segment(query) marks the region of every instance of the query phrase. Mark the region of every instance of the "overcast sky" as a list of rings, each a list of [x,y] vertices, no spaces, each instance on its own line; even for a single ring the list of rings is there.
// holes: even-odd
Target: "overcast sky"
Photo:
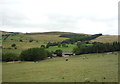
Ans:
[[[120,0],[0,0],[0,30],[14,32],[40,32],[57,31],[74,32],[79,33],[94,34],[98,33],[109,34],[113,35],[111,34],[117,35],[118,33],[118,1]]]

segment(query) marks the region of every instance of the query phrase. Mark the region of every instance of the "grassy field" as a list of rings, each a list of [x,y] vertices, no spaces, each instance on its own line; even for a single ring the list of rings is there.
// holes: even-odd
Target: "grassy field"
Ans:
[[[73,56],[69,57],[69,61],[65,61],[65,58],[61,57],[62,58],[57,58],[45,60],[37,63],[31,62],[13,63],[3,63],[2,71],[3,71],[2,75],[3,79],[3,82],[83,82],[87,81],[94,82],[117,82],[118,80],[118,54],[116,53],[104,53],[100,54],[88,54],[76,56]],[[86,57],[85,59],[83,58]],[[87,58],[89,59],[86,59]]]
[[[54,51],[60,49],[64,52],[68,52],[66,53],[71,52],[74,50],[72,49],[76,47],[76,45],[74,44],[67,44],[68,47],[64,47],[52,46],[47,49],[47,50],[52,51]]]
[[[53,34],[55,35],[43,34],[37,34],[29,35],[23,34],[19,34],[14,36],[9,36],[6,41],[8,41],[12,39],[17,40],[21,40],[19,39],[26,40],[30,40],[31,39],[36,41],[47,42],[58,42],[62,41],[66,39],[67,39],[69,38],[58,37],[61,35],[56,34],[58,35]]]
[[[40,47],[42,45],[46,45],[48,41],[49,42],[60,42],[66,39],[67,39],[69,38],[65,38],[59,37],[59,34],[53,34],[55,35],[51,34],[45,34],[47,35],[43,34],[37,34],[29,35],[20,34],[13,36],[9,36],[7,39],[2,42],[2,45],[4,49],[3,48],[3,53],[10,53],[11,52],[19,55],[23,49],[24,50],[30,48],[36,47]],[[17,48],[18,49],[14,49],[10,46],[13,44],[16,44]],[[21,39],[24,41],[22,42],[18,41]],[[31,40],[32,38],[33,42],[29,42],[29,40]],[[8,49],[8,48],[12,48],[12,49]],[[55,50],[55,48],[52,49]]]
[[[106,42],[110,43],[116,41],[118,41],[118,36],[116,35],[104,35],[102,36],[101,36],[95,39],[91,40],[93,42],[97,42],[108,43]]]
[[[5,53],[16,53],[14,54],[19,55],[23,49],[24,50],[30,48],[36,47],[40,47],[42,44],[46,45],[46,44],[39,42],[35,43],[37,42],[28,43],[27,41],[26,43],[24,42],[20,43],[22,42],[16,42],[15,44],[17,45],[17,49],[11,48],[13,49],[4,49],[2,50],[4,54]],[[52,46],[48,48],[46,48],[46,50],[53,51],[60,49],[64,52],[72,52],[74,47],[76,47],[76,45],[72,44],[68,44],[68,47],[64,47]],[[4,47],[7,48],[11,47],[12,42],[7,42],[9,43],[4,43]]]
[[[36,35],[26,35],[22,38],[25,39],[31,39],[40,41],[45,42],[60,42],[68,38],[59,37],[59,35],[54,35],[42,34],[38,34]]]
[[[46,44],[42,42],[38,42],[34,41],[30,43],[31,42],[26,41],[22,42],[16,41],[4,41],[3,43],[3,47],[6,49],[3,49],[3,53],[10,53],[11,52],[16,54],[20,54],[22,50],[29,49],[27,48],[39,47],[43,44]],[[17,49],[12,48],[11,45],[15,43],[17,47]],[[12,49],[7,49],[10,48]]]

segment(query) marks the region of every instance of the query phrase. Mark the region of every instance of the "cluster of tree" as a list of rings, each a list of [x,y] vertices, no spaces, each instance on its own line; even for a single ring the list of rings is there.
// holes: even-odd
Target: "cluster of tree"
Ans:
[[[67,43],[55,42],[48,42],[46,46],[46,48],[50,48],[48,47],[53,46],[63,47],[67,47],[69,46],[65,44]]]
[[[98,34],[90,35],[76,34],[63,34],[59,36],[62,37],[66,37],[71,39],[67,39],[63,41],[61,42],[63,43],[72,43],[72,44],[79,41],[88,41],[96,38],[102,35],[103,34]]]
[[[46,59],[48,57],[52,57],[52,53],[48,51],[43,48],[31,48],[26,50],[25,50],[21,52],[20,56],[20,60],[23,61],[36,61],[34,62]]]
[[[57,50],[53,53],[60,57],[62,57],[62,50],[60,49]]]
[[[29,42],[32,42],[34,40],[30,39]]]
[[[58,42],[48,42],[46,46],[46,48],[49,48],[51,46],[56,46],[60,43]]]
[[[12,44],[11,47],[13,47],[14,49],[18,49],[17,48],[16,44]]]
[[[73,52],[78,55],[81,54],[95,53],[102,53],[107,52],[120,51],[120,42],[106,43],[94,42],[93,44],[89,45],[87,45],[83,43],[78,43],[76,48],[73,49]]]
[[[67,47],[69,46],[65,43],[61,43],[61,46],[63,47]]]
[[[6,35],[2,35],[3,40],[5,40],[12,34],[4,34]]]
[[[12,34],[4,34],[2,35],[3,39],[4,40],[5,40],[10,36],[14,36],[20,33],[14,32],[8,32]]]
[[[16,54],[12,53],[7,53],[3,54],[2,52],[2,61],[6,62],[13,61],[18,61],[19,59],[19,58]]]
[[[18,57],[16,54],[12,53],[8,53],[2,54],[2,61],[8,62],[11,61],[19,61],[17,60],[26,61],[34,61],[34,62],[46,59],[48,57],[52,58],[52,52],[50,52],[46,50],[43,48],[32,48],[22,51],[20,55]]]
[[[12,34],[4,34],[1,36],[10,36]]]
[[[20,38],[19,42],[23,42],[22,38],[21,40]]]
[[[30,39],[29,42],[33,42],[35,40]],[[20,38],[19,42],[23,42],[22,38],[21,40]],[[37,40],[36,42],[38,42]]]

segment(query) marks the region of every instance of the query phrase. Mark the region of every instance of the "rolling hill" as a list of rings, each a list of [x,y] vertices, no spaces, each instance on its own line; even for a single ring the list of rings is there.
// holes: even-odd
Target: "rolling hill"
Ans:
[[[106,42],[110,43],[116,41],[118,41],[118,35],[105,35],[101,36],[95,39],[91,40],[93,42],[97,42],[108,43]]]
[[[69,61],[65,61],[65,58],[63,57],[58,57],[50,59],[47,59],[36,63],[32,62],[21,62],[17,61],[9,62],[3,62],[2,65],[2,71],[3,69],[2,76],[2,81],[5,82],[76,82],[117,82],[118,80],[118,53],[120,52],[109,52],[107,53],[101,53],[87,54],[71,56],[69,57]],[[3,32],[4,35],[11,34],[4,40],[2,40],[2,53],[15,53],[18,57],[20,53],[24,50],[30,48],[37,47],[41,47],[41,45],[46,45],[48,41],[49,42],[60,42],[66,39],[70,39],[68,38],[62,37],[58,37],[62,34],[67,34],[71,32],[54,32],[34,33],[18,33],[14,35],[15,32],[10,33],[8,32]],[[110,35],[108,36],[104,35],[90,41],[95,42],[110,42],[117,41],[117,36]],[[50,46],[50,47],[46,49],[50,51],[55,51],[56,49],[60,49],[64,51],[62,52],[72,52],[73,48],[76,47],[76,44],[67,44],[68,47],[62,47],[54,46]],[[16,49],[10,46],[13,44],[16,44]],[[31,43],[30,40],[33,40]]]
[[[3,36],[4,34],[5,35],[10,34],[11,35],[7,37],[5,36],[2,37],[2,38],[7,38],[4,40],[3,39],[2,45],[3,49],[3,53],[11,53],[9,52],[16,53],[18,56],[21,52],[21,51],[26,49],[36,47],[40,47],[41,45],[45,45],[49,42],[62,42],[62,41],[70,38],[60,37],[58,37],[62,34],[75,34],[71,32],[57,32],[59,31],[55,32],[43,32],[31,33],[27,33],[13,32],[9,32],[1,31]],[[95,39],[91,40],[91,42],[104,42],[102,43],[109,42],[113,42],[118,40],[118,36],[112,35],[103,35]],[[66,48],[58,48],[57,46],[51,47],[47,50],[54,51],[57,49],[61,49],[65,52],[72,52],[73,48],[76,47],[75,44],[71,44],[67,45],[70,47]],[[13,49],[11,46],[12,44],[16,44],[17,45],[17,49]],[[31,40],[33,40],[33,42],[28,42]],[[86,35],[90,35],[88,34],[83,34]],[[78,33],[76,34],[80,34],[82,33]],[[19,41],[22,40],[22,42]]]

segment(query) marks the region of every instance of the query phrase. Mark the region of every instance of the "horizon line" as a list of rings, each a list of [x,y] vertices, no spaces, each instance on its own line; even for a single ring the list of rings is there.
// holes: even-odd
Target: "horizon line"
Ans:
[[[60,32],[73,33],[85,34],[89,34],[87,33],[83,33],[77,32],[71,32],[67,31],[69,32],[63,31],[49,31],[37,32],[38,31],[32,32],[23,32],[19,31],[21,32],[17,31],[12,31],[0,30],[0,32],[7,32],[11,33],[11,32],[24,33],[40,33],[53,32]],[[120,35],[119,33],[117,34],[105,34],[101,33],[102,35]],[[100,33],[96,33],[96,34],[100,34]],[[88,33],[90,34],[92,33]]]

